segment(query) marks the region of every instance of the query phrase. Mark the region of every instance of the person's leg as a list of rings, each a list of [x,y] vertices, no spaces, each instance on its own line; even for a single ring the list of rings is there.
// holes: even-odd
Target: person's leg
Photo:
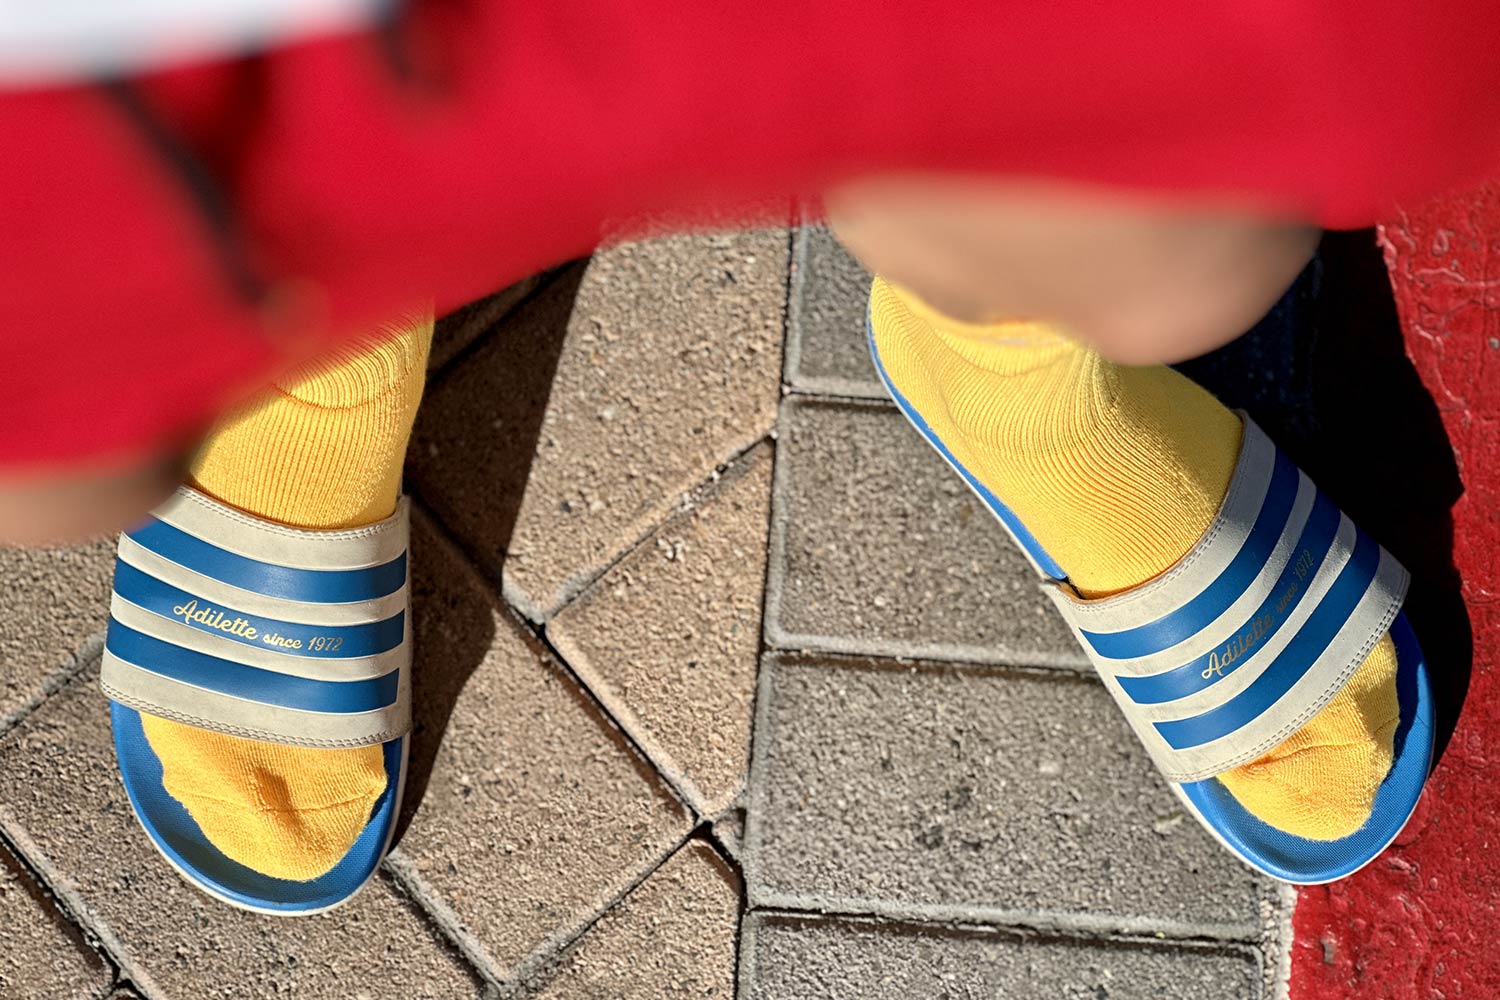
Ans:
[[[1130,202],[1029,189],[908,180],[851,185],[827,198],[833,229],[878,277],[871,298],[872,330],[888,376],[975,475],[1013,510],[1086,598],[1127,590],[1167,570],[1203,536],[1224,498],[1239,453],[1239,419],[1190,380],[1156,363],[1199,354],[1240,334],[1271,306],[1307,261],[1314,239],[1306,227],[1260,223],[1221,212],[1169,215]],[[1332,703],[1268,755],[1219,777],[1248,810],[1273,826],[1311,839],[1335,839],[1362,826],[1390,764],[1397,716],[1394,645],[1387,634]],[[1152,367],[1131,367],[1106,360],[1104,355]]]
[[[201,492],[258,517],[300,528],[327,529],[352,528],[384,520],[397,506],[403,457],[422,390],[432,329],[430,316],[395,324],[381,337],[358,342],[277,382],[261,401],[219,423],[192,465],[189,480]],[[181,802],[209,840],[228,857],[256,871],[284,879],[307,880],[327,872],[347,852],[368,822],[371,808],[388,784],[380,745],[346,749],[320,749],[244,739],[142,714],[144,733],[162,764],[164,788]]]

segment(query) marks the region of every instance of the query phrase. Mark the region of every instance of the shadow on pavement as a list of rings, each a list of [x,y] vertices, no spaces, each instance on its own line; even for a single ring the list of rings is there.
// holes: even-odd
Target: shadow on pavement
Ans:
[[[413,726],[404,796],[394,841],[399,842],[424,798],[438,749],[461,691],[492,645],[496,596],[487,588],[463,586],[443,577],[456,571],[453,554],[436,551],[449,546],[433,517],[420,515],[414,519],[412,588],[416,659],[413,668]],[[563,269],[539,288],[553,305],[545,313],[548,322],[514,323],[516,313],[535,304],[538,295],[497,321],[501,329],[488,332],[471,349],[500,354],[494,361],[508,373],[507,392],[496,397],[485,411],[466,416],[497,429],[486,437],[486,448],[498,456],[499,474],[485,483],[498,494],[491,502],[494,536],[508,544],[520,509],[564,341],[572,303],[583,275],[585,261]],[[430,438],[423,424],[449,415],[427,406],[418,415],[413,447]],[[408,461],[407,488],[422,500],[421,481]],[[435,381],[453,373],[451,364]]]
[[[1452,508],[1463,492],[1458,469],[1436,405],[1409,361],[1384,262],[1371,230],[1326,234],[1317,257],[1275,309],[1243,338],[1212,354],[1177,366],[1231,406],[1246,409],[1348,514],[1410,568],[1413,578],[1405,608],[1430,663],[1437,701],[1437,752],[1440,756],[1453,731],[1469,685],[1474,641],[1454,562]]]

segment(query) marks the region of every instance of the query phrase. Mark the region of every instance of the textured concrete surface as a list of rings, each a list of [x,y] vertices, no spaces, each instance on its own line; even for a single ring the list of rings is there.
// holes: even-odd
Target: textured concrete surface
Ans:
[[[103,996],[108,990],[113,976],[101,959],[85,944],[80,933],[58,912],[57,908],[4,845],[0,843],[0,996],[13,1000],[86,1000]]]
[[[742,789],[748,761],[751,717],[760,637],[772,461],[771,448],[759,447],[729,469],[690,511],[667,523],[548,625],[547,636],[600,699],[687,796],[700,816],[713,817],[728,807]]]
[[[993,519],[888,404],[856,399],[875,390],[862,342],[865,279],[822,229],[784,230],[625,244],[465,307],[439,325],[432,385],[406,469],[418,510],[414,523],[415,724],[399,844],[378,878],[348,906],[317,918],[284,922],[233,911],[187,887],[149,847],[117,782],[104,702],[91,686],[110,567],[108,543],[69,552],[0,554],[0,835],[84,937],[72,938],[43,897],[0,890],[0,922],[23,906],[27,931],[51,942],[40,964],[84,965],[83,995],[146,999],[240,997],[640,1000],[677,996],[771,1000],[1212,997],[1282,1000],[1269,941],[1285,924],[1286,910],[1175,807],[1039,593],[1030,570]],[[1336,975],[1355,960],[1344,936],[1328,938]],[[1230,377],[1248,365],[1223,358],[1203,369]]]
[[[842,248],[825,225],[799,227],[794,242],[788,311],[788,336],[786,350],[786,382],[797,390],[883,399],[887,398],[870,361],[865,334],[870,277]]]
[[[737,930],[739,915],[739,883],[733,873],[707,844],[691,840],[587,932],[531,995],[540,1000],[733,1000]]]
[[[111,540],[76,547],[44,549],[0,549],[0,685],[0,728],[47,692],[50,683],[75,663],[75,653],[88,637],[101,633],[107,619],[114,546]]]
[[[576,933],[686,836],[692,821],[650,769],[510,613],[492,604],[481,580],[422,524],[414,548],[418,670],[421,755],[434,735],[441,736],[427,775],[414,788],[416,813],[398,848],[398,854],[485,950],[499,977],[510,977],[527,957],[546,944]]]
[[[931,664],[911,665],[773,657],[765,664],[752,787],[747,867],[753,904],[1082,927],[1113,926],[1144,933],[1211,934],[1253,939],[1261,933],[1258,905],[1270,889],[1230,857],[1176,804],[1099,683],[1072,675]]]
[[[536,289],[544,281],[544,276],[538,275],[527,278],[476,301],[468,304],[438,319],[429,356],[429,371],[437,371],[448,364],[460,353],[485,334]]]
[[[1070,940],[982,930],[756,915],[743,947],[743,1000],[995,1000],[1257,1000],[1261,995],[1256,959],[1249,949]]]
[[[1035,574],[993,516],[890,404],[820,402],[790,396],[783,405],[777,460],[776,507],[767,607],[767,640],[774,646],[884,655],[926,656],[972,661],[1075,666],[1084,669],[1086,661],[1037,586]]]
[[[156,852],[137,825],[115,769],[106,700],[97,692],[95,671],[88,671],[45,703],[0,741],[0,824],[69,903],[70,909],[112,947],[126,965],[121,971],[145,993],[158,1000],[201,1000],[205,998],[260,998],[280,995],[347,1000],[362,988],[378,990],[377,996],[449,999],[479,996],[479,984],[430,924],[384,876],[378,877],[347,905],[324,915],[294,920],[255,915],[225,906],[187,885]]]
[[[784,312],[787,232],[774,230],[713,237],[678,238],[620,246],[597,255],[583,270],[555,281],[456,371],[434,385],[420,419],[410,465],[420,492],[493,577],[504,577],[506,595],[533,619],[545,619],[660,522],[681,495],[698,485],[718,466],[765,435],[774,421]]]

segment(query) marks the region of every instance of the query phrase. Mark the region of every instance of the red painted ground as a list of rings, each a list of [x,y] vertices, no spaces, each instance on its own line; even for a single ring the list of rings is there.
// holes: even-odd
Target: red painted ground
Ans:
[[[1423,207],[1384,227],[1382,236],[1409,354],[1437,406],[1456,458],[1465,493],[1453,507],[1453,551],[1473,638],[1473,668],[1456,731],[1430,782],[1418,812],[1396,846],[1366,870],[1340,884],[1302,891],[1296,911],[1291,996],[1294,1000],[1397,998],[1493,1000],[1500,997],[1500,702],[1500,420],[1500,188],[1499,184]],[[1381,468],[1370,469],[1370,483],[1380,483]],[[1434,663],[1440,676],[1449,665]]]

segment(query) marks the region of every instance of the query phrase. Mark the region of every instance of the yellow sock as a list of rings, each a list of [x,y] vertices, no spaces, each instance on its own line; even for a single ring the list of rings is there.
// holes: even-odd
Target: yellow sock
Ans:
[[[975,326],[948,318],[878,278],[871,293],[871,319],[880,355],[890,379],[968,469],[1012,509],[1085,597],[1103,596],[1136,586],[1169,568],[1202,537],[1224,498],[1238,455],[1242,427],[1237,417],[1199,386],[1167,367],[1131,368],[1111,364],[1044,324],[1020,322]],[[1219,777],[1249,812],[1278,829],[1313,839],[1334,839],[1354,832],[1369,817],[1376,790],[1390,768],[1399,709],[1395,689],[1396,655],[1389,634],[1381,640],[1344,689],[1296,734],[1265,756]]]
[[[281,381],[267,398],[217,426],[196,462],[191,476],[197,489],[251,514],[297,527],[321,529],[349,528],[381,520],[393,513],[399,494],[402,461],[423,385],[433,323],[430,317],[404,322],[388,336],[352,346]],[[261,873],[285,879],[309,880],[329,871],[356,841],[386,783],[381,748],[325,749],[296,747],[229,736],[142,714],[144,733],[164,766],[164,788],[186,808],[208,839],[228,857]]]

